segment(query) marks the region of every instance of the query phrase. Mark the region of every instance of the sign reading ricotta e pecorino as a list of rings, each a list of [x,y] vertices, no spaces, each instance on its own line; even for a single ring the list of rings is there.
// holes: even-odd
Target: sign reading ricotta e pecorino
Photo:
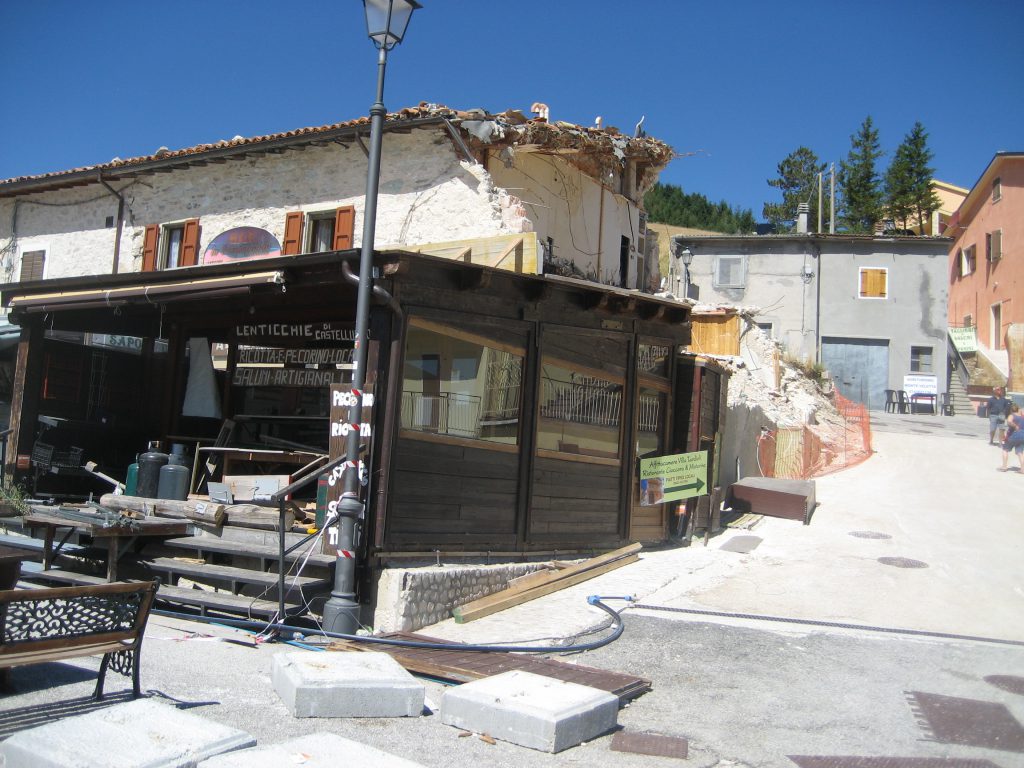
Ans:
[[[642,459],[640,460],[641,506],[650,506],[661,503],[682,500],[700,495],[707,486],[708,455],[707,450]]]
[[[325,387],[345,381],[345,370],[352,368],[354,345],[354,329],[350,324],[322,323],[255,322],[236,325],[234,334],[237,347],[236,365],[232,384],[239,386]]]

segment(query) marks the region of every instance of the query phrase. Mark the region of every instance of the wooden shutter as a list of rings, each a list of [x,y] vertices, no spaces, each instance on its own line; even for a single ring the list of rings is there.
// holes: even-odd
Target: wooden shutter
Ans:
[[[45,250],[38,250],[23,253],[21,259],[21,263],[20,282],[39,280],[44,278],[45,254]]]
[[[305,218],[305,214],[297,211],[287,213],[284,234],[283,247],[282,251],[283,255],[296,255],[302,253],[302,237]]]
[[[181,250],[179,258],[179,266],[184,267],[193,266],[198,263],[198,255],[200,236],[200,228],[198,219],[193,219],[185,222],[183,226],[183,230]]]
[[[333,250],[348,250],[354,248],[354,232],[355,210],[353,206],[347,206],[336,209]]]
[[[160,227],[158,225],[150,225],[145,228],[143,251],[142,271],[156,271]]]
[[[991,234],[991,259],[994,261],[1001,259],[1002,255],[1002,230],[994,230]]]
[[[861,282],[860,297],[866,297],[885,298],[887,295],[887,271],[884,269],[863,269],[861,272]]]

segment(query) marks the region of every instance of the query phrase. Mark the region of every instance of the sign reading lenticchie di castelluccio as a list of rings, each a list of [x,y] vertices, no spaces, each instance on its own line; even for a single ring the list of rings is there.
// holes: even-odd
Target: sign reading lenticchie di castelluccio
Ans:
[[[647,506],[694,497],[702,494],[707,486],[707,450],[688,453],[669,455],[640,460],[641,506]]]
[[[948,330],[949,336],[957,350],[963,353],[977,352],[978,348],[976,330],[975,326],[966,326],[962,327],[950,327]]]

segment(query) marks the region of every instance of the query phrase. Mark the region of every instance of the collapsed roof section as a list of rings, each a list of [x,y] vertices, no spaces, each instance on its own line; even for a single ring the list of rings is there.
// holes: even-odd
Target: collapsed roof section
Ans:
[[[613,127],[585,127],[560,121],[550,123],[545,117],[529,118],[516,109],[493,115],[481,109],[462,111],[426,102],[388,114],[384,126],[386,131],[406,131],[421,126],[444,125],[460,151],[476,161],[481,161],[485,149],[498,148],[556,154],[597,179],[605,179],[631,162],[636,170],[637,188],[642,192],[654,184],[659,173],[673,157],[673,150],[665,143],[645,135],[625,136]],[[370,117],[364,116],[353,120],[316,127],[310,127],[256,137],[241,137],[174,150],[162,147],[152,154],[44,174],[18,177],[0,181],[0,198],[87,184],[220,162],[250,155],[275,154],[312,145],[362,143],[370,128]]]

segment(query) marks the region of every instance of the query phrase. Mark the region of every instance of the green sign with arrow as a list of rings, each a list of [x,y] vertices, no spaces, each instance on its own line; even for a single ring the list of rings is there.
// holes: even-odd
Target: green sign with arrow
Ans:
[[[641,506],[649,506],[666,502],[681,500],[705,494],[707,485],[708,459],[707,450],[688,453],[649,458],[640,460]]]

